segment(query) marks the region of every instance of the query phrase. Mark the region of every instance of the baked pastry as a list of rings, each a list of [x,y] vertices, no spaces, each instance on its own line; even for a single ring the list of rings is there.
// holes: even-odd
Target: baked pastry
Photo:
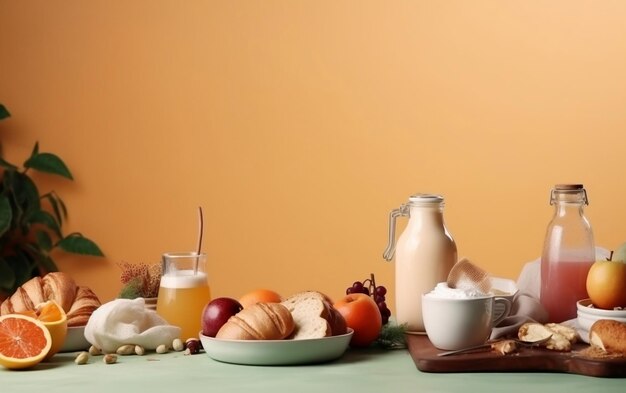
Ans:
[[[227,322],[220,328],[215,337],[219,339],[248,340],[280,340],[289,336],[294,329],[294,321],[292,315],[286,307],[279,303],[257,303],[247,307],[229,318]]]
[[[92,290],[85,286],[78,286],[73,304],[67,314],[68,327],[85,326],[92,314],[101,304],[98,298]]]
[[[619,322],[614,320],[601,319],[597,321],[590,327],[589,340],[591,346],[598,348],[608,353],[626,355],[626,323]]]
[[[29,280],[16,290],[14,294],[4,300],[0,306],[0,315],[35,310],[38,304],[42,303],[49,300],[53,300],[66,312],[69,327],[82,326],[86,325],[88,318],[95,309],[99,307],[101,303],[97,297],[89,288],[82,286],[77,286],[74,280],[69,274],[62,272],[53,272],[47,274],[43,277],[35,277]]]
[[[319,338],[344,334],[347,332],[347,327],[346,322],[342,315],[334,308],[328,297],[319,292],[313,291],[305,291],[290,296],[281,303],[291,312],[296,326],[294,332],[289,338],[292,339],[302,339]]]
[[[530,322],[522,325],[518,331],[518,337],[520,340],[533,342],[545,339],[549,337],[551,338],[542,345],[548,349],[559,351],[571,351],[572,344],[576,342],[578,338],[577,332],[573,329],[563,325],[551,323],[545,325],[534,322]]]

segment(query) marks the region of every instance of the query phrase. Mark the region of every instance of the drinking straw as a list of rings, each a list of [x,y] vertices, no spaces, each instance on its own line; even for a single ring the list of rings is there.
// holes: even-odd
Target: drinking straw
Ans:
[[[200,255],[201,251],[203,235],[203,220],[202,207],[200,206],[198,207],[199,219],[199,229],[198,242],[197,247],[196,262],[194,266],[194,275],[196,275],[197,274]]]

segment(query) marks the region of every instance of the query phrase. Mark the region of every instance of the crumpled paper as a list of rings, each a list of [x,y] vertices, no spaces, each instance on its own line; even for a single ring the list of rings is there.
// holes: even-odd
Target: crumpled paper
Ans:
[[[127,344],[140,345],[148,350],[155,350],[158,345],[164,344],[171,345],[172,341],[180,335],[181,329],[177,326],[170,325],[153,310],[146,309],[144,298],[134,299],[116,299],[102,305],[93,312],[85,328],[85,338],[94,346],[106,352],[114,352],[121,346]]]
[[[548,315],[546,309],[539,303],[540,287],[540,257],[525,264],[518,278],[517,283],[518,290],[513,299],[511,309],[509,316],[504,319],[492,330],[491,339],[494,339],[509,336],[517,336],[517,332],[520,326],[527,322],[535,322],[544,323],[548,322]],[[596,247],[596,260],[602,260],[608,258],[610,253],[607,249],[600,247]],[[563,324],[579,329],[576,319],[563,322]]]

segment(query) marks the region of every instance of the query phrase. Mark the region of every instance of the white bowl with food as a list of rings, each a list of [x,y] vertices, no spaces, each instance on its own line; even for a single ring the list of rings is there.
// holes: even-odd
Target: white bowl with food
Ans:
[[[67,352],[82,351],[88,349],[90,346],[90,344],[85,337],[84,333],[85,331],[85,326],[79,326],[75,327],[68,327],[67,332],[66,338],[60,352]]]
[[[594,307],[590,299],[584,299],[577,302],[577,321],[580,328],[584,331],[588,332],[595,321],[602,319],[608,319],[626,323],[626,309],[613,309],[615,310],[602,309]]]
[[[214,360],[227,363],[246,365],[290,365],[324,363],[341,357],[347,349],[353,334],[353,330],[349,328],[346,334],[321,338],[305,339],[261,340],[237,340],[219,339],[206,336],[200,332],[199,336],[206,354]]]

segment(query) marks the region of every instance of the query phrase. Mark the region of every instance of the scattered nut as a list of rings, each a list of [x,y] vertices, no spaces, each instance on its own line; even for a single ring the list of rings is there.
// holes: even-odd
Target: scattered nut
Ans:
[[[80,365],[87,364],[89,359],[89,353],[84,351],[78,354],[74,360],[75,364]]]
[[[116,352],[119,355],[129,355],[135,353],[135,346],[131,344],[127,344],[119,347]]]
[[[172,347],[175,351],[181,351],[185,349],[185,345],[180,338],[177,338],[173,340]]]
[[[113,364],[117,362],[117,355],[113,354],[105,354],[103,357],[103,362],[106,364]]]
[[[156,353],[161,354],[167,353],[169,350],[168,346],[164,344],[160,344],[162,345],[157,346],[156,351]]]
[[[134,350],[135,354],[139,356],[143,356],[145,353],[145,348],[140,345],[135,345]]]
[[[93,356],[101,355],[102,353],[101,349],[98,348],[92,345],[91,345],[89,349],[89,354]]]
[[[187,338],[185,345],[186,347],[185,354],[189,354],[191,355],[199,353],[200,349],[200,341],[197,339],[193,338],[189,338],[188,340]]]

